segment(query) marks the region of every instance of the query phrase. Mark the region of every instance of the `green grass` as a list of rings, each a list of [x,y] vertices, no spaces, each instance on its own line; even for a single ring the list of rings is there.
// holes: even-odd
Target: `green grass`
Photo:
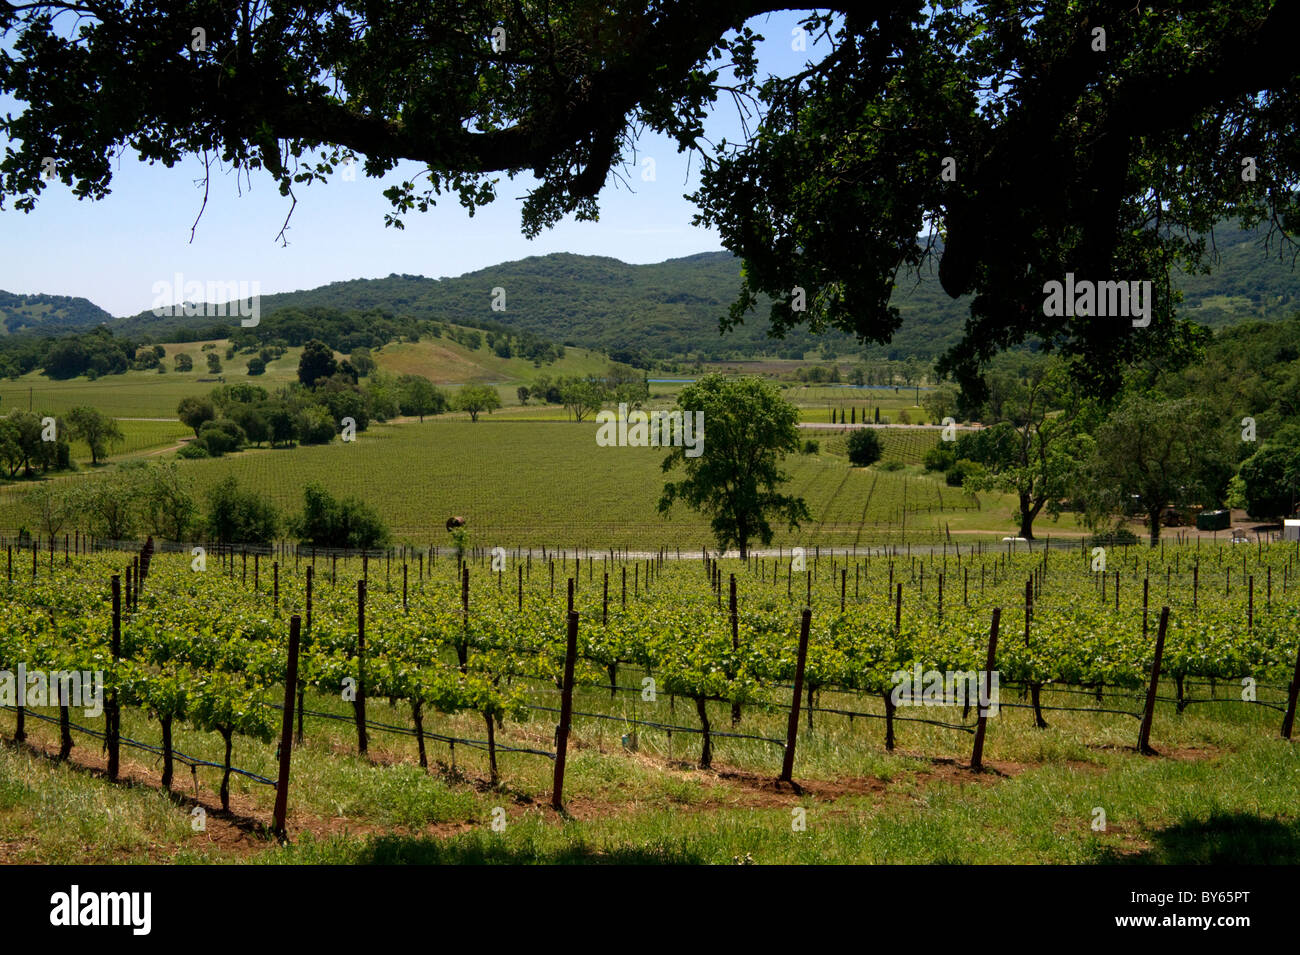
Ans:
[[[992,722],[985,755],[994,771],[979,779],[958,766],[969,757],[969,736],[917,724],[900,724],[898,752],[883,751],[880,722],[819,715],[812,731],[801,725],[796,773],[804,793],[773,790],[780,748],[744,741],[718,739],[715,772],[693,768],[699,737],[674,737],[643,727],[638,754],[619,745],[620,725],[577,719],[566,787],[567,821],[547,809],[551,763],[536,757],[502,754],[503,790],[485,788],[483,755],[460,750],[452,773],[445,745],[429,744],[437,766],[428,774],[415,765],[414,742],[398,736],[372,736],[371,760],[359,759],[349,724],[308,719],[306,745],[294,752],[289,846],[282,848],[252,832],[237,851],[223,838],[191,831],[189,809],[195,792],[187,773],[178,773],[176,801],[160,795],[152,759],[125,750],[124,766],[148,778],[148,785],[113,786],[97,776],[9,745],[0,748],[0,853],[7,862],[248,861],[296,863],[462,862],[467,863],[729,863],[747,857],[758,863],[1300,863],[1300,752],[1276,736],[1277,714],[1263,708],[1226,705],[1175,712],[1161,703],[1153,737],[1162,757],[1141,757],[1131,750],[1137,721],[1103,714],[1049,713],[1050,729],[1036,730],[1027,711],[1006,709]],[[269,821],[273,790],[235,778],[232,796],[237,819],[246,825]],[[274,747],[236,740],[235,765],[274,776]],[[184,752],[215,758],[220,750],[216,736],[181,728],[175,744]],[[218,771],[203,769],[196,797],[211,809],[209,833],[231,824],[214,808]],[[746,711],[741,730],[781,736],[784,716]],[[548,736],[554,715],[541,714],[537,720],[507,728],[511,738]],[[122,731],[133,738],[155,741],[157,726],[127,710]],[[690,708],[661,699],[655,717],[692,725]],[[478,718],[438,718],[436,731],[475,734]],[[603,691],[580,689],[575,709],[610,708]],[[406,721],[408,714],[372,700],[372,719]],[[31,737],[53,745],[57,728],[28,721]],[[309,707],[344,711],[342,703],[309,696]],[[806,809],[807,831],[791,830],[794,807]],[[490,828],[496,807],[506,810],[505,832]],[[0,713],[0,735],[12,737],[13,715]],[[1106,811],[1106,832],[1091,828],[1097,807]],[[98,748],[80,736],[74,759]]]
[[[383,370],[398,374],[419,374],[441,385],[471,383],[499,383],[503,403],[517,403],[516,389],[519,384],[530,382],[541,375],[553,378],[568,376],[602,375],[609,366],[609,358],[602,353],[582,348],[567,348],[565,358],[536,368],[531,360],[514,357],[503,360],[484,344],[477,350],[471,351],[445,337],[424,339],[415,343],[396,343],[387,345],[373,353],[378,366]]]
[[[526,420],[551,409],[528,409],[482,416],[477,423],[453,417],[372,426],[353,443],[274,449],[254,449],[218,459],[181,462],[199,497],[228,474],[269,496],[286,514],[300,511],[305,484],[318,480],[338,496],[358,496],[379,509],[398,540],[422,545],[443,540],[445,519],[452,514],[467,516],[474,541],[491,546],[668,546],[694,550],[712,539],[706,519],[680,506],[665,520],[656,509],[664,483],[661,448],[598,448],[594,421]],[[813,519],[794,531],[776,524],[773,546],[867,544],[907,538],[938,540],[947,530],[1001,535],[1013,530],[1011,497],[997,494],[968,495],[914,464],[937,438],[934,431],[880,430],[886,453],[881,463],[868,469],[851,469],[844,454],[842,433],[809,433],[822,452],[788,457],[789,491],[806,499]],[[177,422],[122,422],[130,440],[123,458],[173,446],[189,432]],[[31,521],[16,505],[0,511],[0,527],[11,531]],[[29,485],[22,482],[0,489],[0,502],[16,504]],[[1055,526],[1039,521],[1046,534],[1074,531],[1072,518]],[[85,448],[73,450],[80,461],[89,459]],[[908,466],[890,471],[891,462]]]
[[[199,378],[215,378],[207,371],[205,353],[200,351],[201,342],[165,345],[167,373],[152,371],[129,371],[123,374],[104,376],[92,381],[84,377],[62,381],[49,379],[38,372],[31,372],[18,378],[0,381],[0,413],[31,407],[36,412],[62,414],[79,405],[88,405],[112,417],[150,417],[175,418],[177,406],[182,398],[193,395],[206,395],[218,382],[200,382]],[[225,384],[250,383],[272,390],[295,379],[301,349],[291,348],[280,358],[268,364],[266,372],[259,376],[248,376],[246,367],[249,355],[241,354],[228,361],[224,359],[225,341],[217,342],[217,354],[222,357],[223,370],[218,374],[225,377]],[[181,373],[173,370],[173,356],[182,351],[192,355],[195,365],[195,371]]]

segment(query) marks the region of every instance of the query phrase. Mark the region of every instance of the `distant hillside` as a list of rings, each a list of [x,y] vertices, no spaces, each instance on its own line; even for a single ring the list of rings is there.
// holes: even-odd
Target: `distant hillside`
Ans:
[[[83,330],[101,323],[113,321],[113,316],[85,298],[43,294],[21,295],[0,290],[0,335],[13,334],[25,331],[53,334],[74,330]]]
[[[608,257],[555,254],[504,263],[453,278],[434,279],[397,273],[383,279],[345,281],[310,290],[263,296],[263,316],[284,308],[325,308],[350,311],[377,310],[400,322],[430,319],[468,325],[495,321],[547,341],[602,350],[619,357],[734,359],[767,356],[794,358],[829,348],[843,356],[861,351],[850,336],[834,333],[816,337],[801,329],[778,341],[767,337],[766,303],[743,326],[720,337],[717,323],[739,291],[741,263],[727,252],[712,252],[649,265],[630,265]],[[1300,273],[1262,248],[1258,235],[1224,226],[1215,236],[1220,258],[1211,276],[1177,276],[1176,283],[1185,292],[1184,315],[1212,327],[1248,319],[1278,320],[1293,314],[1300,299]],[[905,321],[892,343],[870,349],[873,357],[933,359],[958,341],[965,323],[967,303],[944,294],[932,269],[919,280],[903,275],[894,299]],[[160,319],[148,312],[113,323],[119,333],[163,339],[188,327],[192,337],[214,337],[213,319]],[[493,288],[505,289],[505,311],[491,310]]]

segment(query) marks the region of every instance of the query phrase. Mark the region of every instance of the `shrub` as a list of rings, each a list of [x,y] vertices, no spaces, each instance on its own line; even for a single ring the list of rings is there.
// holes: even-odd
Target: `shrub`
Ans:
[[[300,411],[296,417],[296,422],[298,440],[303,444],[324,444],[332,441],[336,433],[336,426],[327,409],[317,405],[311,405]]]
[[[291,531],[302,543],[323,547],[370,548],[383,546],[390,541],[389,531],[376,511],[364,502],[354,497],[337,500],[319,484],[312,482],[305,488],[303,513],[291,522]]]
[[[242,490],[234,477],[230,476],[210,490],[208,497],[209,508],[205,526],[210,537],[222,543],[263,543],[274,539],[280,524],[279,514],[273,503],[255,492]]]
[[[847,442],[849,460],[854,466],[865,467],[877,462],[882,457],[882,449],[878,435],[874,429],[862,428],[851,433]]]
[[[214,458],[240,449],[246,441],[246,435],[242,428],[234,421],[229,419],[219,419],[202,424],[197,441]]]
[[[924,467],[927,472],[946,472],[951,469],[956,462],[956,456],[954,452],[942,445],[938,445],[926,452],[923,461]]]
[[[962,487],[970,477],[984,474],[985,469],[981,465],[968,459],[961,459],[956,461],[946,473],[945,480],[949,486]]]
[[[1117,524],[1114,528],[1108,531],[1096,534],[1087,539],[1086,545],[1090,547],[1095,546],[1119,546],[1136,545],[1139,541],[1137,535],[1131,531]]]
[[[206,448],[196,442],[192,442],[182,446],[177,452],[177,456],[183,459],[192,459],[207,458],[211,457]]]
[[[820,449],[819,441],[811,440],[806,440],[801,449],[803,454],[809,455],[818,454]]]

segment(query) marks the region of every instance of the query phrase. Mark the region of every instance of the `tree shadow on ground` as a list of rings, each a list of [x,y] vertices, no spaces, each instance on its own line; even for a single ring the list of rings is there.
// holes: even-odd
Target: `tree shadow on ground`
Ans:
[[[681,848],[652,848],[619,847],[607,850],[582,844],[550,848],[532,845],[510,846],[494,841],[471,839],[454,839],[443,840],[411,836],[383,835],[371,838],[350,862],[377,865],[419,864],[442,865],[600,864],[615,865],[697,865],[706,862],[703,857]]]
[[[1136,853],[1123,853],[1108,846],[1099,862],[1120,864],[1199,865],[1246,864],[1300,864],[1300,820],[1281,820],[1239,813],[1217,813],[1204,820],[1188,820],[1148,834],[1154,846]]]

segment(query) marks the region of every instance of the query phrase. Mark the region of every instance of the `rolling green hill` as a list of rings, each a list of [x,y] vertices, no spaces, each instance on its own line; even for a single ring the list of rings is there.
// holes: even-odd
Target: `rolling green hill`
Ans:
[[[112,315],[85,298],[43,294],[31,295],[14,294],[0,290],[0,335],[12,334],[26,331],[56,334],[65,331],[85,329],[114,319]]]

